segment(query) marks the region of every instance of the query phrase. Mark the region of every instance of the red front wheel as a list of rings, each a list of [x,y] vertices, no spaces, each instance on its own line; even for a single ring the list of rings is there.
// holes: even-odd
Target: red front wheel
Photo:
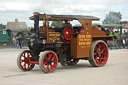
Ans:
[[[98,40],[93,42],[90,50],[90,54],[89,61],[92,66],[97,66],[95,67],[104,66],[105,65],[108,59],[108,48],[105,42],[101,40]]]
[[[58,58],[55,52],[51,51],[44,51],[41,55],[39,61],[39,66],[42,71],[46,73],[51,72],[52,72],[56,69],[58,62]]]
[[[30,58],[33,57],[31,54],[32,53],[28,50],[24,50],[18,55],[17,60],[17,64],[20,69],[24,71],[28,71],[34,68],[35,64],[31,64],[30,62]]]

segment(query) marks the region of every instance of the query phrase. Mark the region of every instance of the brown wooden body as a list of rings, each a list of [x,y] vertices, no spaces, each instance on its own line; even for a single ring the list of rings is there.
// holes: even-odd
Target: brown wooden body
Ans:
[[[100,30],[94,26],[92,28],[92,20],[100,20],[96,18],[90,19],[84,19],[68,18],[67,16],[67,18],[64,16],[63,15],[61,19],[60,15],[56,17],[55,15],[51,15],[51,18],[47,19],[50,20],[70,20],[68,21],[72,20],[70,21],[74,20],[78,20],[81,24],[83,29],[84,29],[84,33],[82,34],[79,33],[76,38],[72,38],[70,41],[71,55],[72,56],[76,57],[77,58],[82,58],[89,57],[90,50],[92,42],[96,41],[97,40],[101,40],[105,41],[109,40],[113,40],[113,37],[107,36],[106,36],[105,32],[104,32]],[[40,36],[45,36],[46,38],[46,43],[53,43],[55,42],[53,41],[56,37],[58,41],[57,43],[65,43],[60,40],[61,33],[59,32],[54,31],[52,27],[46,26],[42,26],[39,28],[39,32]],[[40,15],[40,18],[38,19],[43,20],[45,15]],[[30,19],[33,19],[33,17],[30,17]]]

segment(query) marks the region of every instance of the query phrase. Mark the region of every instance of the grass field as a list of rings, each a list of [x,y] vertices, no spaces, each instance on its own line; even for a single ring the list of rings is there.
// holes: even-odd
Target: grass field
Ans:
[[[4,45],[0,45],[0,49],[10,48],[8,47],[10,46]]]

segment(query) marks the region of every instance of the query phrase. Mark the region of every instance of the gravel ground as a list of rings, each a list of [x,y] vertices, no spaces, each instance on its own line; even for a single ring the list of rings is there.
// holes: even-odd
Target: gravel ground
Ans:
[[[24,49],[0,49],[0,85],[128,85],[128,49],[110,50],[109,51],[109,55],[110,53],[109,59],[107,63],[104,67],[92,67],[87,60],[81,60],[77,65],[73,66],[64,67],[59,64],[55,71],[52,73],[46,74],[41,71],[38,65],[35,66],[33,70],[25,72],[21,71],[17,66],[17,64],[16,62],[18,54],[23,50],[26,50]]]

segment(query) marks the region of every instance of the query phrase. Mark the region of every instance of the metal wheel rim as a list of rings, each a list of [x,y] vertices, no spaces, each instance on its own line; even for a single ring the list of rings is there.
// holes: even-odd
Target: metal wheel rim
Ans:
[[[26,50],[22,52],[19,56],[19,60],[18,65],[20,69],[25,71],[30,70],[34,67],[35,64],[31,64],[30,61],[31,56],[32,58],[31,52],[28,50]]]
[[[95,61],[97,65],[101,66],[105,65],[108,59],[108,50],[106,44],[104,42],[100,42],[96,44],[94,50],[93,54],[94,58]]]
[[[50,72],[54,71],[57,66],[58,60],[56,55],[52,52],[48,52],[48,53],[44,55],[43,60],[42,64],[43,62],[43,68],[48,72]]]

